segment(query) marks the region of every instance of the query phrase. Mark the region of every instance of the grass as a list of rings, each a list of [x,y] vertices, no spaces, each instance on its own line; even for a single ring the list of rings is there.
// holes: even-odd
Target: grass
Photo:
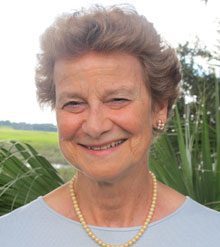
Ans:
[[[21,142],[27,143],[34,147],[37,151],[48,159],[51,163],[62,164],[66,164],[66,162],[60,152],[58,144],[58,136],[56,132],[37,131],[21,130],[16,130],[11,128],[5,127],[0,127],[0,140],[17,140]]]
[[[40,145],[44,144],[42,142],[43,140],[45,144],[53,145],[57,145],[57,133],[55,132],[36,131],[22,130],[16,130],[11,128],[1,127],[0,128],[0,139],[4,139],[7,140],[11,139],[20,140],[24,142],[27,142],[36,144]]]

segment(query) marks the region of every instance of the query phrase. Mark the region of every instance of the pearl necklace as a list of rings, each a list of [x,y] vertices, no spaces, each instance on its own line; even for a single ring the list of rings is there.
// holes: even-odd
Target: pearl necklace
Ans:
[[[78,218],[82,226],[90,238],[94,240],[98,245],[98,246],[105,247],[127,247],[131,246],[140,239],[141,236],[143,235],[147,228],[153,216],[155,210],[157,197],[157,181],[155,176],[152,172],[148,172],[151,174],[153,182],[153,187],[152,200],[150,208],[147,216],[145,221],[143,225],[135,236],[124,244],[109,244],[104,242],[95,235],[85,221],[85,220],[82,214],[77,201],[76,196],[74,189],[74,181],[76,177],[75,175],[72,180],[70,182],[70,192],[73,204],[73,207]]]

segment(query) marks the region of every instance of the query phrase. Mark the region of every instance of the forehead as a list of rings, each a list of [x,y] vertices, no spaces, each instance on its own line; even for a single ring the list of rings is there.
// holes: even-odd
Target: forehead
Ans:
[[[60,59],[56,61],[54,71],[54,81],[57,89],[63,91],[71,86],[75,88],[75,90],[79,89],[83,89],[86,87],[92,87],[97,89],[100,91],[111,88],[111,89],[124,88],[140,88],[140,86],[144,86],[143,78],[142,67],[138,59],[131,55],[122,53],[112,53],[108,54],[96,53],[92,52],[82,56],[78,58]]]

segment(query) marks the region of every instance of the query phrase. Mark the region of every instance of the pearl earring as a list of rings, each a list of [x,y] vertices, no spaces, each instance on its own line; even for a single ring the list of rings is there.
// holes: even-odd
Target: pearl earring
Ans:
[[[157,130],[161,130],[160,131],[164,130],[165,124],[163,121],[164,120],[159,119],[157,123],[157,127],[156,125]]]

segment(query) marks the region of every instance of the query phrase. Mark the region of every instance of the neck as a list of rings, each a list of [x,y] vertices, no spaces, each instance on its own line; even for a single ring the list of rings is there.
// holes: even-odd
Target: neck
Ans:
[[[119,227],[138,226],[142,225],[149,210],[152,199],[152,180],[151,176],[144,166],[144,170],[139,170],[138,174],[133,174],[118,181],[110,183],[98,182],[90,179],[82,174],[79,174],[74,185],[80,209],[86,220],[87,224],[94,225],[112,227]]]

